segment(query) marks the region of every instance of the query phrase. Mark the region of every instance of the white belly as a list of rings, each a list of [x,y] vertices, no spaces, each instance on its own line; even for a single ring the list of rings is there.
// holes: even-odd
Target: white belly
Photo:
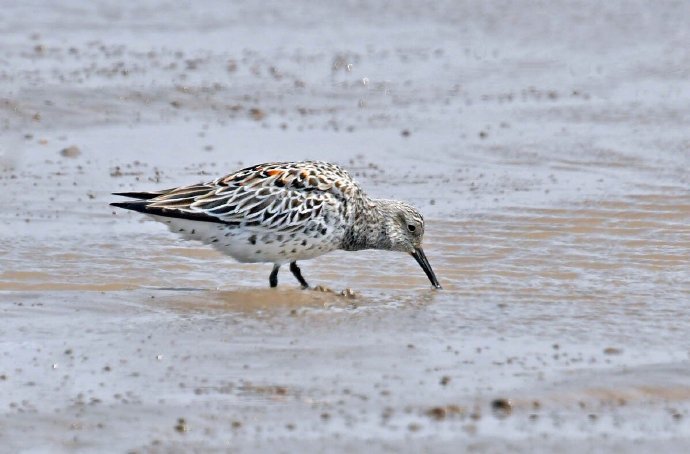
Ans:
[[[148,215],[156,220],[167,225],[170,230],[186,239],[199,241],[212,246],[221,252],[231,256],[240,262],[267,262],[279,264],[308,259],[316,257],[339,248],[340,241],[336,240],[333,235],[319,235],[315,233],[284,233],[271,231],[260,227],[236,227],[223,224],[152,215]]]

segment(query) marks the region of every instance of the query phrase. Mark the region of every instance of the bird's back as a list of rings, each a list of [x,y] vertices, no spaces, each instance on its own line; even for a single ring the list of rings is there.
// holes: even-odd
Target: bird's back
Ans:
[[[339,248],[346,230],[354,220],[353,202],[367,198],[359,186],[343,168],[326,162],[305,161],[301,162],[277,162],[261,164],[239,170],[208,183],[186,186],[150,193],[123,193],[119,194],[140,199],[132,202],[113,203],[113,205],[145,213],[168,225],[171,230],[187,238],[203,241],[241,261],[282,263],[314,257]]]

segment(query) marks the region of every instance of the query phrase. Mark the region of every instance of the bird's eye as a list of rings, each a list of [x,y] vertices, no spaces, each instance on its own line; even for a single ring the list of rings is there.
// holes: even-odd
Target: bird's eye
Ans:
[[[408,225],[407,227],[410,232],[414,232],[416,230],[416,226],[412,225]]]

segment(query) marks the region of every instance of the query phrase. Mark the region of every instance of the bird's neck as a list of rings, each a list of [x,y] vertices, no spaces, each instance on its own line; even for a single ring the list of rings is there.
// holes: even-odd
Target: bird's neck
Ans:
[[[390,222],[389,209],[385,199],[367,199],[354,207],[354,212],[353,221],[346,232],[341,248],[345,250],[351,251],[367,249],[389,249],[391,242],[388,233],[389,229],[388,222]]]

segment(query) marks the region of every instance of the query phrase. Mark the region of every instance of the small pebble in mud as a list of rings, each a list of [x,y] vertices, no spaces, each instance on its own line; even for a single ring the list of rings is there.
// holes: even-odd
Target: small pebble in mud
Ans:
[[[178,418],[177,424],[173,427],[177,432],[182,433],[187,432],[189,429],[185,419],[183,418]]]
[[[233,422],[232,420],[231,426],[233,429],[237,429],[241,427],[242,425],[243,424],[239,421],[235,420]]]
[[[282,386],[276,386],[274,392],[275,390],[275,394],[280,395],[286,395],[287,393],[287,388],[286,388]]]
[[[252,108],[249,110],[249,114],[254,120],[259,121],[265,118],[266,114],[264,111],[258,108]]]
[[[76,146],[73,145],[68,147],[61,150],[60,152],[61,156],[70,158],[74,158],[78,157],[81,153],[80,149]]]
[[[603,352],[604,354],[609,355],[619,355],[623,353],[623,350],[618,348],[612,347],[608,347],[603,350]]]
[[[401,131],[401,135],[404,137],[409,137],[411,134],[409,130],[405,129]]]
[[[457,405],[449,405],[445,406],[441,406],[430,408],[425,414],[433,419],[440,420],[444,419],[448,417],[460,415],[464,413],[463,408]]]
[[[447,411],[445,407],[434,407],[427,411],[427,415],[437,420],[445,419],[447,415]]]
[[[483,139],[487,138],[488,134],[488,133],[484,131],[480,131],[479,136],[482,140]]]
[[[333,290],[327,287],[319,285],[318,285],[313,288],[314,291],[321,292],[334,293]]]
[[[440,381],[440,383],[442,386],[446,386],[451,380],[452,379],[448,376],[443,376]]]
[[[323,413],[321,413],[320,418],[324,421],[329,420],[331,416],[329,413],[325,412]]]
[[[511,401],[507,399],[503,398],[499,398],[491,401],[491,407],[493,412],[496,417],[500,418],[504,418],[508,416],[512,413],[513,406]]]

